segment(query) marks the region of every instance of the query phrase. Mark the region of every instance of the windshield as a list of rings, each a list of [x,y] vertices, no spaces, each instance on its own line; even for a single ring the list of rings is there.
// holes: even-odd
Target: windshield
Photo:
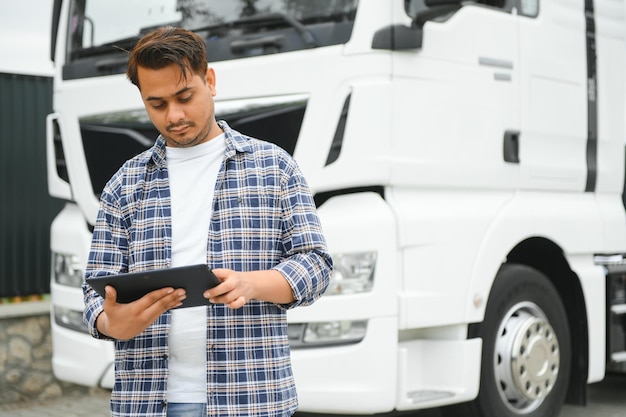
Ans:
[[[64,78],[78,78],[119,73],[124,71],[128,52],[142,35],[155,28],[167,25],[177,26],[196,31],[206,39],[209,62],[238,58],[248,57],[320,47],[345,43],[349,40],[356,11],[358,0],[106,0],[72,0],[68,31],[68,42]]]

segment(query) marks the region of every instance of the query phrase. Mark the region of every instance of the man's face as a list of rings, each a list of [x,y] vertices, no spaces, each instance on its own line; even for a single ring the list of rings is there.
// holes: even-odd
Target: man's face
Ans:
[[[222,133],[214,118],[215,77],[213,70],[208,68],[204,78],[194,73],[188,73],[187,80],[182,76],[180,68],[174,64],[156,70],[143,67],[138,67],[138,76],[141,95],[151,121],[166,140],[167,146],[174,147],[190,147],[207,141]]]

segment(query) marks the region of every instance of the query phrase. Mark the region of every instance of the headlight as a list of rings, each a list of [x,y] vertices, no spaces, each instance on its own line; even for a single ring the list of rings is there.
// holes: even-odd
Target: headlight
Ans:
[[[83,280],[83,271],[80,267],[79,258],[75,255],[57,253],[53,252],[52,255],[52,267],[54,282],[63,285],[75,287],[81,287]]]
[[[358,253],[333,254],[334,270],[327,290],[325,295],[340,295],[361,293],[370,291],[372,287],[376,261],[376,252],[360,252]]]
[[[68,309],[56,306],[53,307],[53,312],[55,323],[60,326],[66,328],[85,333],[89,333],[86,325],[83,321],[83,312]]]
[[[307,323],[301,323],[289,324],[289,340],[291,347],[295,349],[299,348],[332,346],[359,343],[365,336],[367,328],[367,320],[358,320],[356,321],[338,321]]]

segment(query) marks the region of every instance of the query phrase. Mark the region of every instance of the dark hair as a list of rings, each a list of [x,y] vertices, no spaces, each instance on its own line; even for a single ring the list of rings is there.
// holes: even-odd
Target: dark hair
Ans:
[[[151,69],[161,69],[172,64],[177,65],[181,70],[182,78],[186,79],[190,72],[200,75],[203,80],[207,69],[206,47],[202,38],[193,32],[184,29],[173,27],[164,27],[155,30],[142,37],[137,43],[130,54],[126,74],[129,80],[140,89],[137,72],[139,66]]]

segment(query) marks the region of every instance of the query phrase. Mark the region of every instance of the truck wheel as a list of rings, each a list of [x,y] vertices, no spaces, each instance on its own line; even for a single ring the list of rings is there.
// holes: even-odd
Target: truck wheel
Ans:
[[[445,414],[454,415],[490,417],[557,417],[564,400],[569,379],[571,360],[570,335],[566,313],[558,293],[546,276],[531,267],[514,264],[504,264],[498,273],[488,301],[484,321],[477,328],[476,336],[482,338],[483,345],[480,390],[477,398],[472,402],[451,407]]]

